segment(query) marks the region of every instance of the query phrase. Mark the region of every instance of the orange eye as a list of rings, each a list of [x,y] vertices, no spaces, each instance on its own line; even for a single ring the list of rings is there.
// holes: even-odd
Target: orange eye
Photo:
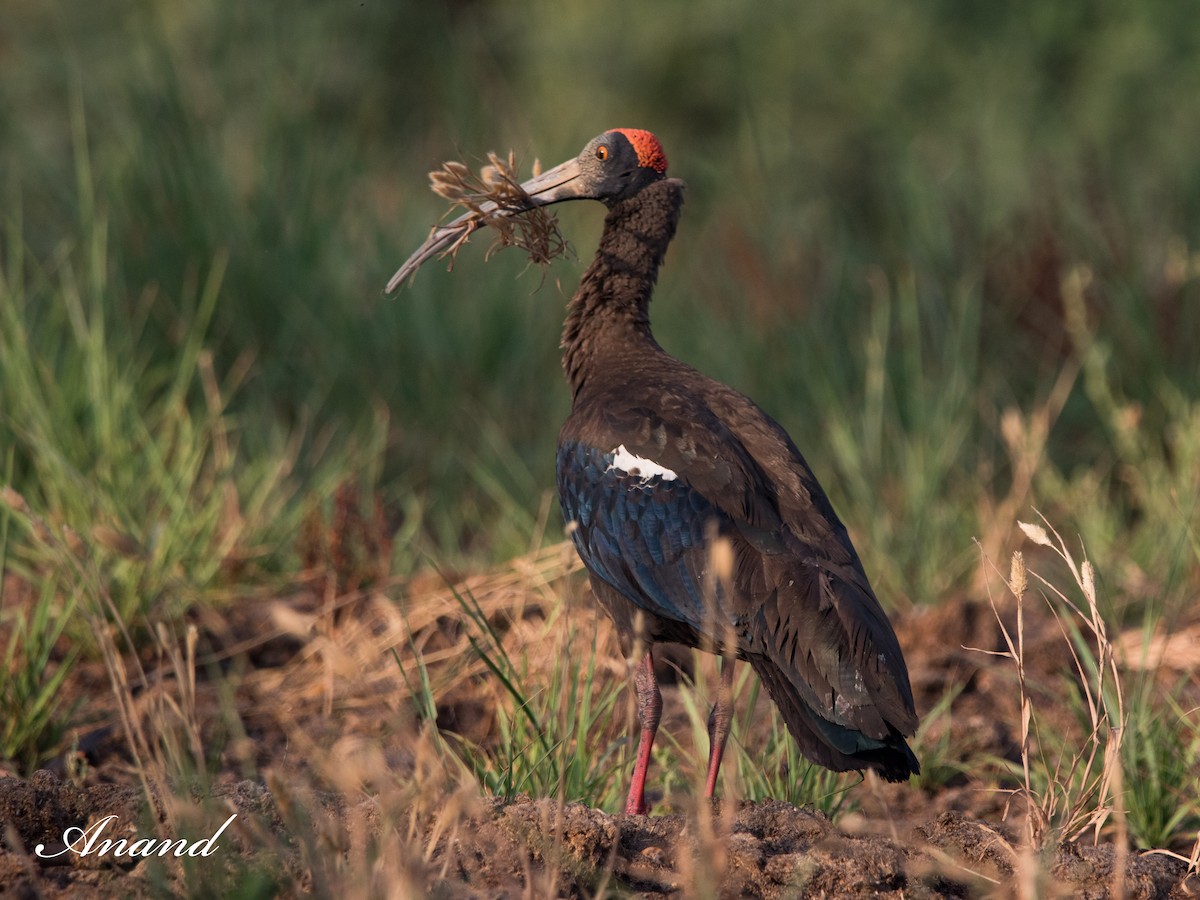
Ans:
[[[602,161],[608,159],[609,155],[609,148],[605,145],[600,145],[595,152],[596,158]]]

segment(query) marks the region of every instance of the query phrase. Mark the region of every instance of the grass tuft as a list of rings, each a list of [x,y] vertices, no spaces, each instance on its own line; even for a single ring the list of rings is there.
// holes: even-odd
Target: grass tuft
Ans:
[[[1100,614],[1094,571],[1089,560],[1078,563],[1056,531],[1038,524],[1019,523],[1023,533],[1033,544],[1045,548],[1065,564],[1083,601],[1079,603],[1037,571],[1028,569],[1020,551],[1014,553],[1006,586],[1015,603],[1015,627],[1006,621],[989,586],[989,599],[1007,649],[1002,651],[978,650],[1010,660],[1014,666],[1020,695],[1019,766],[1000,763],[1021,781],[1010,793],[1024,805],[1024,842],[1036,851],[1077,839],[1090,829],[1096,839],[1114,811],[1124,820],[1124,799],[1121,788],[1121,746],[1127,723],[1121,677],[1104,617]],[[1029,678],[1025,623],[1026,602],[1031,578],[1047,590],[1042,596],[1060,629],[1063,642],[1073,661],[1080,701],[1086,713],[1082,735],[1059,736],[1042,726],[1037,709],[1037,693]]]

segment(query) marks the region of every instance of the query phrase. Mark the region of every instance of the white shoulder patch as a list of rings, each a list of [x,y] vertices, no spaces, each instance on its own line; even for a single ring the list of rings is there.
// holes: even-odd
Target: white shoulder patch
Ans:
[[[656,476],[660,477],[665,481],[675,480],[678,476],[676,472],[651,460],[640,457],[630,452],[622,444],[613,451],[614,457],[607,471],[615,470],[639,477],[644,481]]]

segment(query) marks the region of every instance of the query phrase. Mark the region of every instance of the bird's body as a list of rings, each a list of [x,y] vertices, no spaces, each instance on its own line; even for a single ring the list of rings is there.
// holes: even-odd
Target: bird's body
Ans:
[[[917,719],[902,652],[844,528],[800,452],[782,427],[745,396],[669,356],[653,339],[647,314],[651,293],[683,204],[683,183],[665,177],[667,157],[649,132],[618,129],[595,138],[577,159],[528,184],[551,202],[580,196],[603,200],[609,208],[600,246],[569,306],[563,337],[563,366],[572,394],[572,412],[561,429],[556,468],[560,501],[575,546],[589,572],[594,593],[612,619],[627,650],[643,645],[636,681],[642,735],[626,812],[645,812],[643,785],[661,707],[650,648],[657,641],[671,641],[720,653],[727,658],[709,728],[711,739],[707,794],[712,794],[731,718],[728,691],[734,657],[753,666],[806,757],[833,770],[874,769],[889,780],[902,780],[920,769],[904,738],[916,732]]]

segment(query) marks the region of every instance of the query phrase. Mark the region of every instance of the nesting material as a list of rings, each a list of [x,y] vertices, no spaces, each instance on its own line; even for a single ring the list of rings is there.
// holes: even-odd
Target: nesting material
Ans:
[[[451,265],[459,249],[476,229],[484,225],[493,227],[497,236],[484,258],[505,247],[518,247],[528,254],[530,262],[545,267],[555,258],[567,254],[571,249],[559,230],[557,219],[543,207],[532,207],[517,175],[515,155],[511,150],[506,158],[492,152],[488,154],[488,162],[477,175],[465,164],[455,161],[445,162],[441,169],[430,173],[431,188],[434,192],[467,212],[470,217],[459,224],[460,230],[449,247],[439,254],[439,259],[449,257]],[[540,166],[536,161],[533,168],[534,176],[540,174]]]

